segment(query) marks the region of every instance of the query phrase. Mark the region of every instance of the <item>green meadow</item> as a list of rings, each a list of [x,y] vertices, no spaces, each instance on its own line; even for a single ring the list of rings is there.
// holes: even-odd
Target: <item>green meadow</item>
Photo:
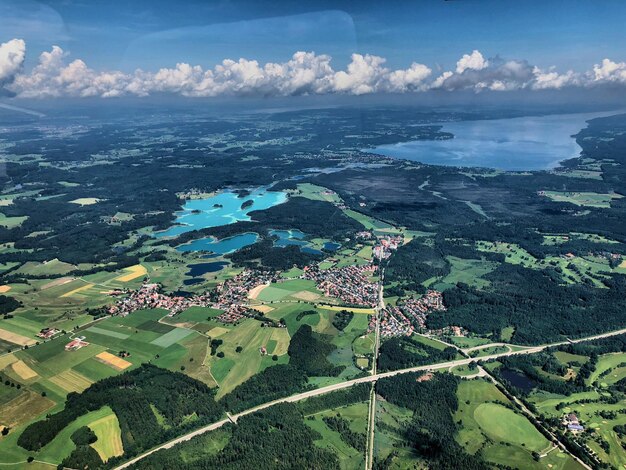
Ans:
[[[537,461],[533,457],[533,451],[542,455],[554,447],[534,426],[525,416],[510,408],[511,403],[492,383],[482,379],[462,380],[457,391],[459,406],[454,418],[462,424],[456,439],[469,453],[481,452],[484,459],[494,464],[527,469],[582,469],[573,459],[557,450],[552,451]]]

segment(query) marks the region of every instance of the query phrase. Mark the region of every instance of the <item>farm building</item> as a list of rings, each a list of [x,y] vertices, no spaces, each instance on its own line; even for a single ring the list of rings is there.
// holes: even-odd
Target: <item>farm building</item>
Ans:
[[[89,343],[85,341],[85,337],[81,336],[76,338],[66,345],[65,348],[66,351],[74,351],[86,346],[90,344]]]
[[[53,328],[44,328],[40,330],[40,331],[36,336],[43,339],[48,339],[57,334],[60,330]]]

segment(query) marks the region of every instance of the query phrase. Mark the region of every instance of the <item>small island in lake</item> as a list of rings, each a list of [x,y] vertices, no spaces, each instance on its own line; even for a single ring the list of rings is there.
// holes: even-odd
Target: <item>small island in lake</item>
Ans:
[[[250,207],[254,204],[254,200],[250,199],[242,203],[241,208],[241,210],[244,210]]]

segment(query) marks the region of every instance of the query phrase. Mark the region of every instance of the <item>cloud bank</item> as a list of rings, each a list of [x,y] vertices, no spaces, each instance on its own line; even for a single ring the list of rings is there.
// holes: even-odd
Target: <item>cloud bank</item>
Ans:
[[[626,63],[604,59],[589,71],[581,73],[569,70],[561,73],[552,68],[544,70],[523,60],[506,60],[500,57],[486,58],[477,50],[462,56],[456,64],[455,69],[434,74],[429,66],[415,62],[406,69],[392,70],[385,66],[386,61],[382,56],[353,54],[345,70],[334,70],[329,55],[318,55],[313,52],[296,52],[288,62],[261,64],[257,61],[241,58],[237,60],[226,59],[211,69],[179,62],[174,68],[163,68],[155,72],[138,69],[132,73],[116,71],[95,71],[80,59],[70,60],[69,55],[57,46],[39,56],[38,64],[29,72],[24,72],[23,65],[26,54],[26,44],[19,38],[0,44],[0,94],[7,93],[23,98],[146,96],[163,93],[194,97],[237,96],[279,96],[333,94],[359,95],[377,93],[403,93],[433,90],[471,90],[477,92],[485,90],[499,91],[561,89],[567,87],[626,86]]]

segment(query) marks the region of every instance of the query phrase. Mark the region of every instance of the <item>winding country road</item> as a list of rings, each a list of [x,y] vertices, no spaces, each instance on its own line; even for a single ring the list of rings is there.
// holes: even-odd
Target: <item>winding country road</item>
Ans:
[[[626,333],[626,328],[583,338],[563,341],[531,347],[523,350],[499,353],[478,358],[466,358],[440,363],[420,366],[370,375],[293,395],[265,403],[249,409],[237,414],[231,415],[224,419],[193,431],[160,445],[118,466],[115,470],[125,469],[157,451],[173,447],[180,443],[185,442],[197,436],[219,428],[230,422],[236,422],[239,418],[281,403],[294,403],[312,397],[322,395],[339,390],[345,389],[357,384],[375,382],[380,379],[413,372],[439,370],[468,364],[474,361],[486,361],[514,355],[521,355],[537,353],[549,348],[569,344],[596,340],[615,336]]]

